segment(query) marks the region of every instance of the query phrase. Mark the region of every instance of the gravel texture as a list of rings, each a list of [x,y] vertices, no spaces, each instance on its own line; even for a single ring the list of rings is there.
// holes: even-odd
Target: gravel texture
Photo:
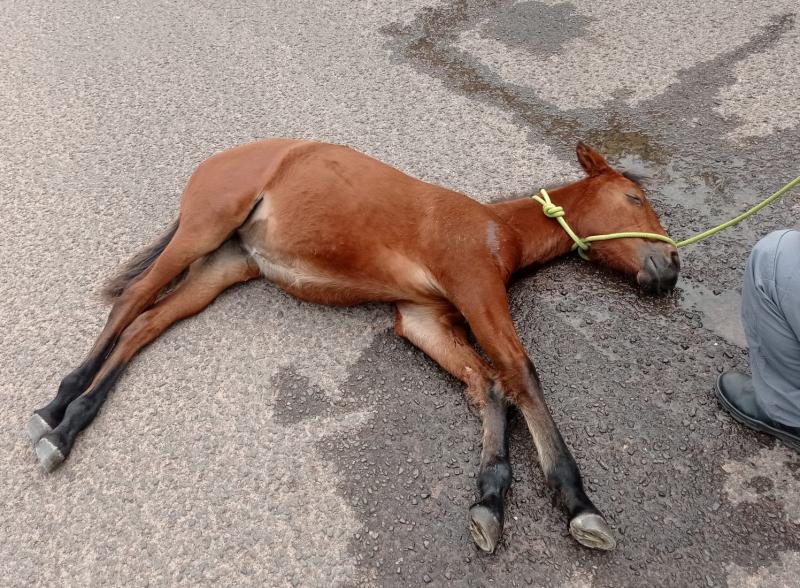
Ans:
[[[576,259],[562,260],[516,282],[509,291],[517,328],[540,373],[553,414],[583,471],[591,495],[616,529],[620,546],[611,554],[589,552],[569,538],[563,515],[551,507],[531,441],[519,422],[510,444],[514,474],[504,539],[494,557],[479,553],[469,538],[465,514],[474,497],[481,431],[456,382],[392,331],[392,311],[383,305],[336,310],[298,302],[263,281],[233,288],[202,314],[173,328],[135,360],[63,468],[44,476],[22,432],[30,412],[53,397],[61,377],[81,359],[103,324],[107,310],[97,295],[104,276],[173,220],[181,187],[197,163],[221,148],[267,136],[307,137],[350,144],[426,180],[456,188],[483,202],[579,177],[573,146],[582,139],[600,148],[612,162],[649,175],[650,196],[672,236],[683,237],[729,217],[798,174],[800,62],[796,3],[788,0],[752,3],[585,1],[236,2],[5,2],[0,27],[0,150],[0,276],[0,395],[0,585],[7,586],[205,585],[712,586],[794,586],[800,570],[800,457],[763,435],[750,432],[720,412],[711,387],[719,371],[748,364],[738,316],[741,273],[751,245],[772,229],[796,225],[800,209],[797,193],[728,233],[684,252],[680,288],[667,298],[644,297],[627,283]]]

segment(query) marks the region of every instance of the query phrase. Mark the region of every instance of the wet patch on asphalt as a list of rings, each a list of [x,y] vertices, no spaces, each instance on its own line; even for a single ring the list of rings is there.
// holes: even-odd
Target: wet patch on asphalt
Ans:
[[[741,318],[741,295],[736,289],[723,289],[718,287],[711,289],[706,287],[701,283],[694,282],[684,279],[678,289],[678,300],[682,307],[698,311],[702,319],[702,326],[732,344],[746,349],[747,345]]]
[[[497,73],[464,50],[456,47],[458,35],[478,27],[482,35],[497,39],[509,46],[523,46],[532,54],[558,47],[580,34],[588,19],[574,14],[574,7],[568,3],[547,7],[535,2],[516,3],[510,0],[483,2],[461,0],[423,9],[412,23],[387,26],[382,31],[390,40],[388,44],[398,62],[407,63],[441,80],[455,91],[515,113],[519,122],[546,138],[553,148],[566,155],[579,138],[590,142],[612,158],[634,154],[647,161],[663,164],[683,154],[683,144],[679,140],[677,153],[657,141],[670,130],[680,136],[686,129],[665,128],[665,121],[685,120],[687,112],[699,116],[704,105],[697,100],[715,101],[718,89],[734,81],[732,66],[753,53],[763,51],[774,45],[782,34],[794,26],[794,14],[784,15],[762,30],[756,30],[748,43],[713,59],[685,69],[680,74],[680,82],[641,108],[632,108],[619,100],[613,100],[604,108],[563,110],[536,97],[531,88],[502,81]],[[715,121],[712,129],[698,119],[692,121],[701,147],[737,126],[710,108],[703,111]],[[547,37],[536,36],[524,37],[525,28],[547,28]],[[558,16],[570,18],[569,25],[550,23]]]
[[[312,384],[309,378],[299,373],[290,366],[280,368],[271,381],[271,385],[276,391],[277,400],[274,405],[273,418],[282,425],[295,425],[310,417],[330,417],[336,415],[336,405],[321,387]]]
[[[727,581],[729,588],[748,588],[757,587],[790,588],[796,585],[797,579],[800,575],[800,554],[794,553],[781,553],[778,561],[769,565],[758,566],[756,570],[751,572],[733,564],[728,567],[729,574]]]
[[[455,2],[422,10],[416,20],[410,24],[399,24],[386,27],[381,31],[391,40],[388,44],[398,62],[410,64],[420,70],[441,80],[453,90],[508,111],[524,126],[530,128],[531,140],[547,142],[556,152],[566,156],[573,148],[578,138],[607,149],[614,145],[626,145],[625,152],[629,154],[632,148],[646,160],[662,160],[667,157],[647,136],[625,122],[617,121],[614,115],[604,121],[599,121],[595,111],[571,111],[567,113],[537,98],[531,88],[502,82],[497,74],[464,51],[455,46],[459,34],[478,25],[490,16],[507,15],[514,10],[514,3],[506,0],[491,2]],[[550,31],[550,44],[561,44],[570,38],[568,29]],[[593,122],[587,124],[581,118],[582,114],[592,116]],[[495,36],[501,31],[495,28]]]

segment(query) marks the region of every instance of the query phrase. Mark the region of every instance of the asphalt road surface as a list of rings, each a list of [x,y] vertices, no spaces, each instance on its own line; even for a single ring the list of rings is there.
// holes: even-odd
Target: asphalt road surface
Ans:
[[[649,175],[649,196],[671,234],[682,238],[731,216],[797,175],[800,149],[800,25],[796,0],[675,2],[605,0],[460,2],[453,0],[334,2],[114,2],[3,1],[0,23],[0,277],[0,391],[0,583],[4,586],[287,585],[628,586],[796,586],[800,566],[800,458],[784,447],[733,422],[718,409],[711,386],[719,371],[748,365],[738,315],[741,272],[752,244],[772,229],[795,225],[800,214],[798,193],[724,235],[684,251],[680,287],[667,298],[644,297],[627,282],[570,257],[516,282],[510,293],[517,329],[539,370],[552,411],[584,474],[590,494],[615,528],[620,546],[610,554],[582,549],[567,533],[564,515],[551,507],[530,439],[519,425],[511,439],[514,474],[504,540],[495,556],[481,554],[471,543],[465,515],[474,497],[481,431],[456,382],[411,345],[393,336],[390,306],[327,309],[296,301],[264,281],[227,291],[206,312],[173,328],[135,360],[62,469],[43,475],[22,430],[30,412],[53,397],[61,377],[83,358],[108,313],[97,292],[105,276],[173,220],[183,183],[196,165],[217,150],[262,137],[291,136],[346,143],[426,180],[465,192],[482,202],[579,178],[573,147],[581,139],[601,149],[612,162]]]

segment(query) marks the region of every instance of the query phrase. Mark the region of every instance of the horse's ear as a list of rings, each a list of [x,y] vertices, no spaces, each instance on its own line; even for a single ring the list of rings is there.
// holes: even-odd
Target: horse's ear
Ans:
[[[598,151],[582,142],[579,142],[576,149],[577,159],[583,168],[589,176],[595,176],[611,169],[611,168],[605,159]]]

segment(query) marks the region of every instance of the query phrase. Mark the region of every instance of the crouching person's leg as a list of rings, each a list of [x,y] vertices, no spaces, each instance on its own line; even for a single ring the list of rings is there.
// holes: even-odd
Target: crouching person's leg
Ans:
[[[745,272],[742,299],[742,316],[749,347],[752,378],[736,372],[724,372],[717,381],[717,395],[723,407],[737,420],[750,427],[777,437],[800,452],[800,230],[783,230],[771,233],[756,244],[749,258]]]

